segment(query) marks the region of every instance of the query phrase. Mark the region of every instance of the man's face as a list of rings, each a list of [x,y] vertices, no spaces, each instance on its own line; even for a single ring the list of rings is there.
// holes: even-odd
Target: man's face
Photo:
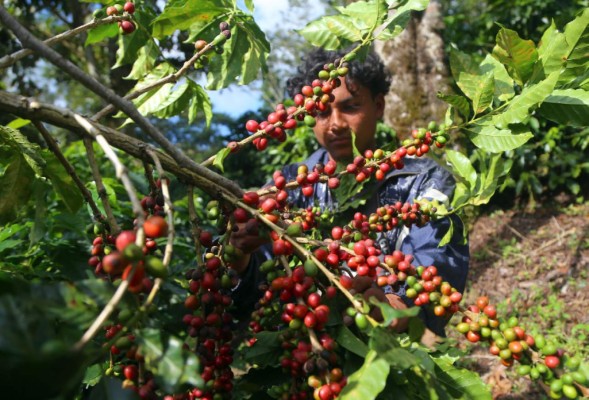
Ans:
[[[373,97],[368,88],[351,82],[349,89],[344,78],[342,84],[332,92],[335,97],[335,101],[330,103],[327,110],[317,115],[316,125],[313,129],[318,142],[325,148],[332,159],[339,162],[346,162],[352,159],[353,154],[352,147],[352,131],[356,136],[356,147],[362,153],[367,149],[375,149],[375,134],[377,121],[382,118],[385,102],[382,94]]]

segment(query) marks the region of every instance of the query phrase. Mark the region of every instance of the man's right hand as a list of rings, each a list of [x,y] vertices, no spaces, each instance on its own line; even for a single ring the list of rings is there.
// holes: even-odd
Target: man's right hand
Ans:
[[[268,238],[258,232],[258,221],[254,219],[251,219],[244,223],[238,223],[235,225],[230,238],[230,244],[239,249],[243,252],[243,256],[230,263],[230,266],[240,275],[244,274],[251,258],[252,253],[259,249],[259,247],[268,242]]]

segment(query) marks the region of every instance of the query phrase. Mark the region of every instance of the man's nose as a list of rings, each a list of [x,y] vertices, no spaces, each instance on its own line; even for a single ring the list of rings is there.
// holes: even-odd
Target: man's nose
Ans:
[[[336,109],[335,109],[331,111],[330,120],[330,128],[336,133],[337,133],[344,130],[348,128],[347,120],[346,119],[344,114],[340,111]]]

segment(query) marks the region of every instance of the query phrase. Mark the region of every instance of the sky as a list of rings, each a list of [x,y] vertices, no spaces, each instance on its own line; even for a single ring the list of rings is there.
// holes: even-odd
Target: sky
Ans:
[[[260,27],[263,32],[268,33],[280,29],[299,29],[305,26],[307,22],[320,16],[322,12],[316,8],[313,13],[307,13],[308,20],[301,19],[298,15],[294,20],[281,18],[289,9],[289,0],[253,0],[254,6],[254,19]],[[234,85],[228,88],[218,91],[208,91],[214,111],[226,113],[232,117],[236,117],[249,110],[257,110],[262,104],[260,93],[250,86],[244,86]],[[238,1],[238,6],[245,11],[246,9],[242,1]],[[321,9],[321,4],[316,6]],[[236,103],[240,107],[235,107]]]

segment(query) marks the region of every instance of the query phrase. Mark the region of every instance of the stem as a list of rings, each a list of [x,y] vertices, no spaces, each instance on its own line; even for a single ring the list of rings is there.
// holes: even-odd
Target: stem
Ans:
[[[130,15],[124,15],[122,16],[110,16],[99,20],[95,20],[62,33],[54,36],[42,42],[46,45],[50,46],[65,40],[96,27],[103,25],[131,19]],[[34,51],[30,49],[22,49],[0,58],[0,69],[8,67],[25,57],[34,53]]]
[[[38,121],[32,121],[35,126],[39,131],[50,149],[51,150],[67,172],[72,178],[84,198],[92,210],[95,220],[99,221],[105,219],[95,203],[89,190],[85,186],[75,171],[73,167],[67,160],[61,151],[57,143],[43,124]]]
[[[100,172],[94,156],[94,151],[91,139],[86,137],[83,140],[89,164],[97,190],[99,196],[105,212],[109,226],[111,234],[116,234],[121,230],[111,208],[108,198],[108,194],[102,180]]]
[[[140,88],[124,97],[125,100],[131,100],[136,98],[143,94],[160,87],[168,83],[176,83],[182,75],[186,73],[190,67],[194,65],[199,58],[204,54],[210,51],[214,46],[210,43],[183,64],[183,66],[175,73],[162,78],[159,80]],[[97,121],[103,118],[115,110],[115,106],[110,104],[91,117],[91,119]]]
[[[188,208],[189,218],[191,226],[191,233],[194,242],[197,260],[202,260],[202,247],[200,241],[200,236],[201,230],[199,226],[198,219],[194,205],[194,190],[193,186],[188,186]]]

